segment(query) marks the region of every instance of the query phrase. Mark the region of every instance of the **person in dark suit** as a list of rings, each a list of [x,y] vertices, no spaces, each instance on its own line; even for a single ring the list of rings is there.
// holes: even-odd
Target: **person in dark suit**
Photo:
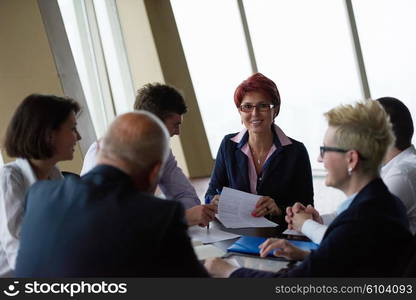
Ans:
[[[115,119],[105,135],[98,156],[98,165],[83,177],[70,176],[61,181],[39,182],[30,189],[26,201],[26,209],[21,232],[21,242],[16,265],[16,276],[22,277],[177,277],[209,276],[197,259],[188,236],[183,206],[179,202],[162,200],[150,194],[154,191],[161,170],[169,152],[167,131],[161,121],[148,112],[139,111],[122,115]]]
[[[401,262],[402,250],[406,248],[412,237],[409,228],[405,208],[400,200],[391,194],[379,176],[380,165],[387,150],[394,140],[391,124],[385,111],[377,101],[368,100],[354,105],[343,105],[333,109],[325,114],[330,126],[326,132],[318,161],[323,162],[327,175],[325,181],[326,185],[339,189],[348,197],[338,208],[338,215],[329,226],[318,249],[306,256],[302,263],[285,273],[274,273],[242,268],[238,269],[221,260],[207,260],[206,266],[213,275],[227,277],[375,277],[400,276],[402,271],[398,268]],[[286,240],[276,239],[269,239],[259,247],[261,256],[265,256],[271,251],[280,256],[292,256],[298,249]]]
[[[313,204],[313,187],[310,162],[307,151],[303,144],[286,136],[280,128],[273,123],[280,111],[280,95],[274,82],[260,73],[255,73],[237,87],[234,96],[234,101],[240,115],[242,123],[246,128],[239,133],[229,134],[224,137],[217,155],[215,165],[205,197],[206,203],[218,203],[219,193],[224,186],[263,196],[258,201],[255,209],[252,214],[259,217],[267,216],[285,226],[284,217],[287,207],[298,201],[306,205]]]

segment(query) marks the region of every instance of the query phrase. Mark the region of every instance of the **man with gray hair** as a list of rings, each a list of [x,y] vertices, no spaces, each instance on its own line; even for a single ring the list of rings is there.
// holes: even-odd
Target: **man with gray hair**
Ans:
[[[175,201],[165,201],[151,195],[158,181],[159,174],[168,154],[168,132],[160,121],[148,112],[133,112],[119,116],[112,124],[105,135],[98,157],[97,166],[82,178],[71,176],[60,181],[44,181],[33,185],[26,198],[27,204],[21,234],[21,243],[16,266],[16,276],[21,277],[181,277],[207,276],[205,269],[197,260],[186,231],[187,227],[182,204]]]
[[[168,157],[159,178],[158,185],[161,191],[168,200],[175,200],[181,202],[186,209],[185,214],[186,219],[189,226],[199,225],[200,226],[206,226],[214,219],[217,209],[215,205],[202,205],[193,186],[182,170],[179,166],[173,153],[169,151]],[[187,107],[183,95],[175,88],[169,85],[157,83],[148,83],[138,90],[134,105],[134,109],[147,111],[152,113],[162,121],[168,130],[170,137],[180,134],[183,115],[187,112]],[[81,171],[81,175],[85,174],[95,166],[97,162],[97,153],[101,142],[97,141],[90,146],[85,156],[83,167]]]

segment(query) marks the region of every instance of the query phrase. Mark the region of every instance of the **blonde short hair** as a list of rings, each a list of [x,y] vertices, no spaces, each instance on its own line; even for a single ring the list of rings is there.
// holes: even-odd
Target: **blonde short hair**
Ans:
[[[123,114],[119,116],[112,122],[100,144],[100,154],[108,159],[118,159],[126,162],[134,173],[139,173],[146,172],[157,163],[165,164],[169,151],[169,136],[165,126],[156,116],[149,112],[141,110]]]
[[[360,164],[361,171],[366,174],[374,175],[378,175],[380,166],[388,148],[394,143],[395,138],[392,129],[392,125],[388,115],[383,108],[377,101],[369,100],[364,100],[351,105],[341,105],[332,109],[324,114],[328,122],[329,126],[336,127],[334,140],[337,146],[346,150],[357,150],[361,157]]]

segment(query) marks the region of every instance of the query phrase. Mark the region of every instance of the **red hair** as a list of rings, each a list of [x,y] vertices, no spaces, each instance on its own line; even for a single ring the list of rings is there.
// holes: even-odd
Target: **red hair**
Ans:
[[[259,92],[270,98],[270,99],[277,107],[280,106],[280,95],[276,85],[274,82],[262,74],[260,73],[255,73],[242,82],[236,89],[234,95],[234,102],[238,108],[241,104],[242,100],[247,93],[252,92]]]

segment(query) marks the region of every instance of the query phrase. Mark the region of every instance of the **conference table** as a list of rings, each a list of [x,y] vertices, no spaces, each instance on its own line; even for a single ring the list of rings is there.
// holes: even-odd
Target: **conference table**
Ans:
[[[287,260],[283,258],[273,257],[261,258],[256,255],[243,254],[231,252],[228,252],[224,257],[227,259],[232,259],[240,265],[238,266],[276,272],[285,268],[292,268],[297,262]],[[281,226],[256,228],[244,228],[234,229],[225,227],[217,220],[210,223],[210,228],[216,228],[223,231],[244,236],[252,236],[269,238],[270,237],[291,239],[294,240],[309,240],[304,237],[281,234],[285,230]],[[234,243],[238,238],[231,239],[212,243],[213,246],[217,247],[226,252],[228,247]]]

